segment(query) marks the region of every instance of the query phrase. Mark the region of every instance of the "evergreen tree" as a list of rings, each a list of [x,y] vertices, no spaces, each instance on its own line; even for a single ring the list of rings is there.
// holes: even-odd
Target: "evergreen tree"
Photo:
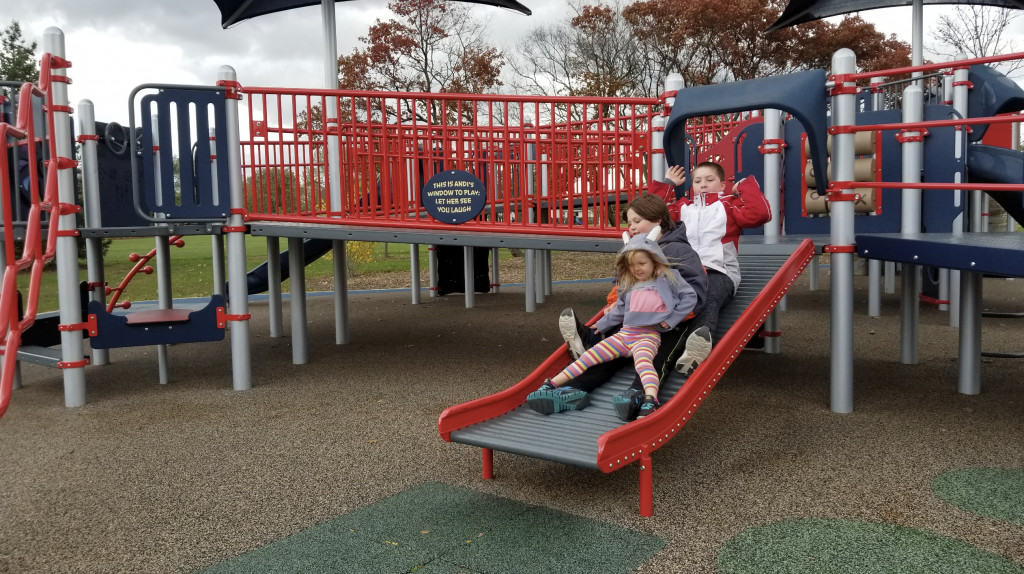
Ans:
[[[12,20],[11,24],[0,33],[0,80],[37,83],[39,72],[35,53],[37,46],[37,42],[26,43],[22,35],[21,27],[17,20]]]

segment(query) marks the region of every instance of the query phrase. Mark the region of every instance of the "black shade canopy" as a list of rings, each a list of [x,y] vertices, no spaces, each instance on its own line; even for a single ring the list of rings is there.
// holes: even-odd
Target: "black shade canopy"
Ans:
[[[222,27],[227,28],[241,21],[264,15],[297,8],[322,4],[320,0],[213,0],[220,10]],[[515,0],[459,0],[466,2],[496,6],[516,10],[530,16],[531,10]]]
[[[907,6],[913,5],[913,0],[790,0],[782,14],[765,32],[770,32],[783,28],[803,23],[838,15],[880,8]],[[1019,9],[1024,9],[1024,0],[923,0],[923,4],[959,4],[982,5]]]

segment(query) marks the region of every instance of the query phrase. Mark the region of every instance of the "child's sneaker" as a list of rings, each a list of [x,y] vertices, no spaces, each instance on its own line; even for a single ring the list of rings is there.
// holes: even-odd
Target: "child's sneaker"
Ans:
[[[542,384],[538,389],[538,391],[548,391],[553,390],[559,388],[553,384],[550,378],[546,378]]]
[[[589,393],[567,385],[559,387],[543,388],[550,382],[545,380],[545,385],[527,396],[526,403],[531,409],[544,415],[573,410],[581,410],[589,404],[590,400]]]
[[[624,421],[631,421],[635,419],[643,398],[643,392],[637,389],[632,388],[612,398],[612,404],[617,416]]]
[[[711,351],[712,347],[712,343],[709,329],[705,326],[702,326],[689,335],[686,341],[685,350],[676,363],[675,369],[685,377],[689,377],[703,361],[707,358]]]
[[[578,359],[583,354],[584,350],[583,342],[579,334],[577,327],[578,323],[572,308],[566,308],[561,311],[558,321],[559,330],[571,353],[574,359]]]
[[[639,407],[636,417],[638,419],[642,418],[651,414],[661,405],[656,398],[645,395],[642,402]]]

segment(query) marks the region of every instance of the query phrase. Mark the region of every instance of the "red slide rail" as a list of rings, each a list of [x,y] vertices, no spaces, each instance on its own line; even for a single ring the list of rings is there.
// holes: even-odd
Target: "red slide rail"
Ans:
[[[57,177],[59,169],[65,167],[58,158],[55,141],[49,135],[54,133],[54,107],[50,88],[51,68],[70,68],[70,63],[49,53],[43,56],[39,86],[25,83],[19,92],[16,125],[0,122],[0,139],[6,151],[16,146],[23,147],[28,159],[30,202],[24,225],[25,232],[21,254],[16,258],[13,196],[17,193],[17,174],[11,173],[7,159],[0,161],[0,197],[2,201],[4,244],[6,264],[3,270],[2,289],[0,293],[0,352],[3,356],[0,372],[0,417],[5,413],[9,404],[22,332],[34,324],[38,305],[40,281],[45,264],[53,259],[56,250],[59,216],[65,207],[58,202]],[[29,271],[27,300],[21,318],[18,312],[18,272]],[[37,119],[34,113],[33,98],[43,98],[45,114],[45,136],[37,138]],[[46,145],[45,181],[41,196],[39,187],[39,144]],[[42,240],[42,216],[45,211],[50,215],[44,251]]]

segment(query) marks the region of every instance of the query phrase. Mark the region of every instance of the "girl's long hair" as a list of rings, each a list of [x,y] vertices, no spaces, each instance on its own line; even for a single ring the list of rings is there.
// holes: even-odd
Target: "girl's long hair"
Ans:
[[[651,279],[655,278],[660,274],[665,274],[670,280],[674,282],[674,274],[665,272],[671,268],[660,262],[649,252],[643,249],[634,249],[619,254],[616,260],[616,279],[618,286],[619,293],[624,293],[631,288],[637,283],[630,270],[630,266],[636,253],[641,251],[645,253],[654,264],[654,272]]]

